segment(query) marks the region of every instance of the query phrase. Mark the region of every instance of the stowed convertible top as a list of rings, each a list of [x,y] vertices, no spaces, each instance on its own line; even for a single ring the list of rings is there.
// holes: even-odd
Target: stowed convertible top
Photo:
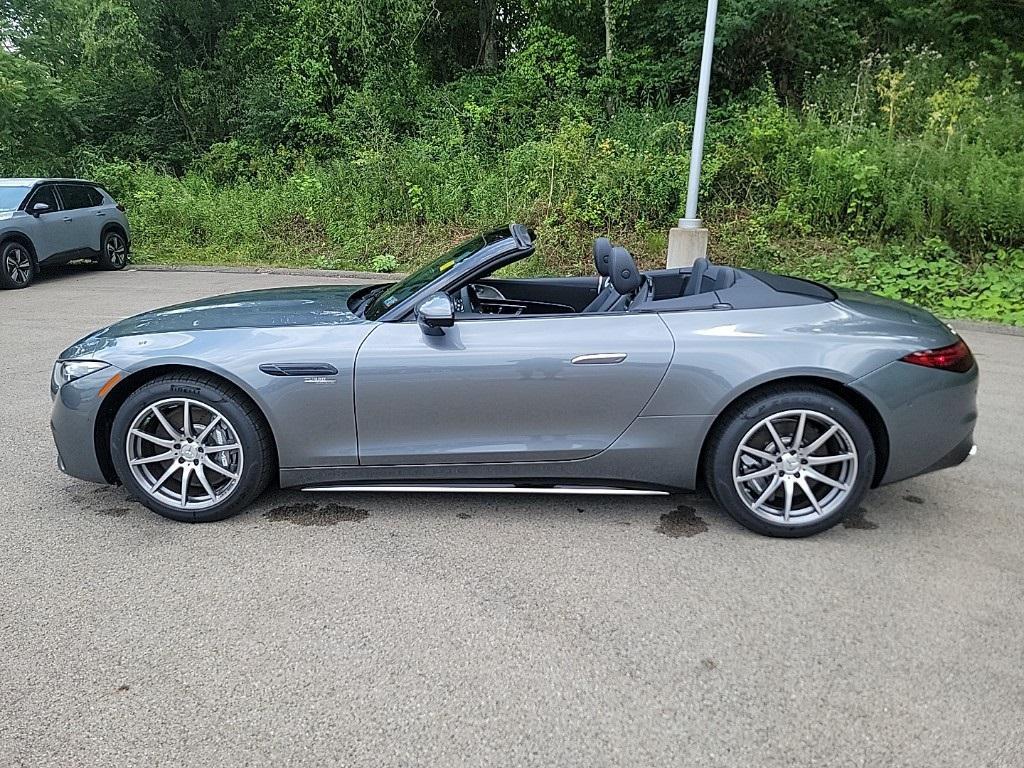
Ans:
[[[628,309],[635,312],[653,312],[711,309],[743,309],[802,305],[833,301],[837,296],[824,286],[805,280],[757,271],[712,264],[703,258],[692,267],[651,271],[644,273],[653,287],[646,296],[640,297]],[[701,283],[697,286],[693,282],[694,278]]]
[[[605,305],[593,311],[611,311],[652,312],[715,309],[779,307],[834,301],[837,296],[828,288],[809,281],[775,274],[712,264],[707,258],[699,258],[692,267],[640,272],[633,258],[625,248],[613,245],[608,238],[600,237],[594,242],[593,255],[599,278],[599,295],[593,304],[601,304],[602,292],[611,294]],[[622,298],[615,302],[616,294]]]

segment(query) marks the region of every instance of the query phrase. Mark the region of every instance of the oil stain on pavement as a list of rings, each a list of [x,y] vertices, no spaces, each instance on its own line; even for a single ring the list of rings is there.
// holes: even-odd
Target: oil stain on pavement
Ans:
[[[369,517],[369,511],[335,503],[320,504],[313,502],[304,502],[275,507],[264,514],[266,518],[274,522],[286,521],[297,525],[310,526],[328,526],[343,522],[361,522]]]
[[[659,524],[656,530],[657,532],[674,538],[683,537],[690,537],[707,531],[708,527],[704,520],[696,514],[696,508],[680,504],[674,511],[661,515]]]
[[[865,518],[866,511],[862,506],[856,510],[848,514],[842,521],[844,527],[850,529],[860,529],[869,530],[878,528],[878,524]]]
[[[114,517],[117,518],[128,516],[130,510],[127,508],[119,507],[117,508],[113,508],[100,510],[95,513],[98,516]]]

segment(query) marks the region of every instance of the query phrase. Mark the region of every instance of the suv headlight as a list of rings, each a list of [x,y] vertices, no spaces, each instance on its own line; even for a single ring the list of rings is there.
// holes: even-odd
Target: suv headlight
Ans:
[[[106,363],[98,361],[78,360],[70,360],[66,361],[57,361],[54,366],[52,377],[54,385],[58,388],[67,383],[103,369],[110,366]]]

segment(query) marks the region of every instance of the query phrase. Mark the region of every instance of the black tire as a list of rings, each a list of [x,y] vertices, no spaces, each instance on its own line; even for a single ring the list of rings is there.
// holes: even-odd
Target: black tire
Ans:
[[[172,520],[197,523],[218,521],[233,516],[254,501],[270,484],[276,465],[276,455],[269,427],[258,407],[232,386],[213,376],[181,373],[165,375],[147,383],[130,395],[117,412],[111,430],[110,451],[118,477],[130,493],[152,510]],[[235,488],[221,501],[200,510],[182,509],[154,497],[135,477],[128,460],[128,432],[137,416],[157,402],[182,398],[215,409],[226,419],[242,448],[244,459]]]
[[[36,263],[30,249],[21,242],[14,240],[9,240],[0,245],[0,289],[19,289],[28,287],[34,282],[36,271]]]
[[[119,228],[110,228],[103,235],[98,263],[103,270],[122,270],[127,266],[129,259],[129,243],[124,233]]]
[[[717,423],[710,437],[704,459],[705,481],[714,498],[739,523],[752,531],[768,536],[794,538],[809,536],[831,528],[859,506],[873,479],[876,457],[872,435],[861,417],[848,403],[825,389],[812,386],[789,387],[781,386],[763,390],[731,407]],[[737,484],[749,490],[752,486],[734,479],[734,464],[747,460],[747,453],[737,454],[744,438],[757,439],[758,431],[751,433],[766,418],[779,414],[783,424],[797,421],[800,416],[784,416],[793,411],[805,411],[822,415],[841,426],[833,440],[853,441],[855,463],[832,465],[843,468],[829,471],[844,472],[845,497],[839,495],[819,514],[807,514],[805,519],[785,523],[783,516],[776,517],[754,500],[749,503],[763,513],[756,514],[741,495]],[[760,458],[751,459],[759,464],[753,470],[780,469],[757,483],[756,491],[768,490],[767,485],[778,477],[795,483],[804,472],[804,483],[813,483],[812,494],[818,493],[817,489],[830,493],[833,486],[824,485],[807,475],[807,468],[793,465],[808,464],[806,460],[796,459],[786,467],[786,474],[796,473],[787,479],[782,473],[782,455],[773,461]],[[810,497],[802,491],[793,490],[792,503],[801,498],[807,510],[811,508]],[[773,442],[763,450],[780,454]],[[774,494],[784,493],[782,484]],[[828,452],[828,443],[818,451]],[[769,505],[777,495],[768,496]],[[813,416],[808,416],[808,422],[813,423]],[[795,431],[787,440],[795,439]]]

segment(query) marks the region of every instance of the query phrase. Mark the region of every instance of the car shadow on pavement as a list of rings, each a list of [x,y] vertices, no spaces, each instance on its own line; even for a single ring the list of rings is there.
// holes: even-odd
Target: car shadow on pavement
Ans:
[[[590,525],[646,528],[670,538],[690,538],[711,531],[744,533],[704,490],[660,496],[565,496],[540,494],[500,495],[481,493],[448,494],[426,493],[358,493],[316,494],[280,489],[269,491],[237,517],[214,525],[284,523],[312,527],[358,524],[372,519],[420,525],[438,523],[465,525],[473,523],[542,523],[546,525]],[[916,527],[915,519],[926,503],[923,498],[905,490],[882,489],[871,496],[833,530],[857,532],[878,530],[888,522]],[[163,520],[125,492],[124,487],[75,484],[66,487],[70,501],[79,512],[107,518],[148,519],[155,523],[176,524]]]
[[[420,524],[451,521],[462,524],[468,521],[509,522],[542,521],[547,524],[588,523],[626,527],[647,525],[668,537],[690,537],[709,530],[708,522],[728,519],[706,493],[682,493],[665,496],[566,496],[539,494],[497,495],[482,493],[448,494],[426,493],[402,494],[377,493],[313,494],[290,490],[272,490],[265,494],[240,515],[219,525],[246,522],[289,523],[304,526],[332,526],[341,523],[360,523],[372,518]],[[120,487],[77,483],[66,487],[70,500],[78,512],[109,518],[161,519]]]
[[[378,493],[313,494],[290,491],[275,491],[266,495],[245,514],[249,518],[258,515],[269,522],[288,522],[300,525],[334,525],[340,522],[361,522],[371,517],[396,521],[414,520],[420,523],[454,521],[459,522],[542,521],[547,524],[591,522],[597,525],[613,525],[625,527],[649,523],[661,533],[674,537],[694,535],[709,530],[705,519],[725,516],[706,494],[674,494],[667,496],[626,496],[525,494],[501,495],[482,493],[414,493],[400,494]]]
[[[109,271],[101,269],[97,263],[89,261],[78,261],[59,265],[42,265],[35,281],[36,285],[48,282],[52,282],[98,272]]]

